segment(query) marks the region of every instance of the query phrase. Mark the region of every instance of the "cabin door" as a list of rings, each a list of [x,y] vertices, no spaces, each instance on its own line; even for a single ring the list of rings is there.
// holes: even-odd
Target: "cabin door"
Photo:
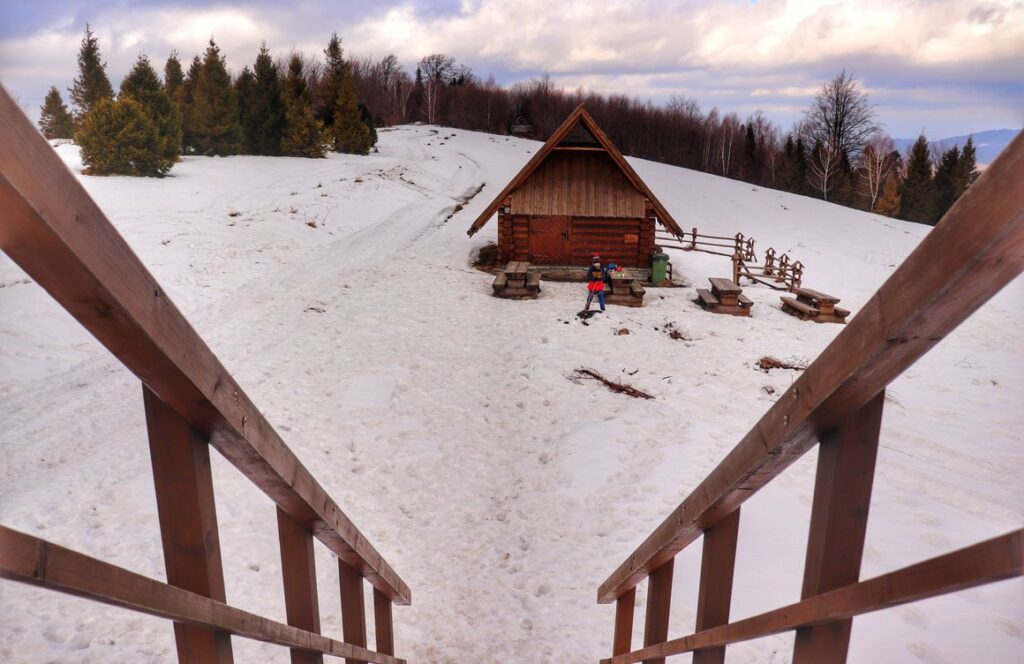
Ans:
[[[529,253],[531,262],[543,265],[566,265],[571,264],[571,236],[572,218],[568,216],[531,216],[529,224]]]

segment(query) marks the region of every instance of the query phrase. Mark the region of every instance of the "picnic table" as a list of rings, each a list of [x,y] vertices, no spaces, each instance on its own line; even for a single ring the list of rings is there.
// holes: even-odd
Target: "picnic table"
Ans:
[[[809,288],[796,287],[792,291],[796,298],[781,296],[783,311],[805,320],[812,320],[816,322],[831,322],[844,324],[851,311],[835,306],[841,301],[837,297]]]
[[[634,307],[643,307],[643,300],[646,290],[633,272],[623,270],[609,272],[609,278],[611,285],[610,291],[606,294],[605,299],[608,303]]]
[[[493,296],[511,299],[534,299],[539,295],[541,276],[537,271],[530,272],[530,262],[520,261],[511,261],[505,267],[495,278],[492,284]]]
[[[697,289],[697,303],[706,310],[715,313],[727,314],[741,316],[749,316],[753,301],[742,294],[742,288],[729,278],[708,278],[712,289]]]

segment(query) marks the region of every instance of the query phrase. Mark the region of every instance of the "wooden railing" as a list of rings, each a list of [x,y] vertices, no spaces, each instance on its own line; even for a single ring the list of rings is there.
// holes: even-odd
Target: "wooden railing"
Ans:
[[[323,654],[345,657],[351,662],[395,663],[391,606],[411,603],[410,589],[297,458],[175,306],[54,151],[1,87],[0,92],[0,247],[142,381],[167,583],[150,579],[33,536],[0,526],[0,576],[173,620],[180,662],[232,662],[230,634],[290,647],[292,663],[321,662]],[[226,601],[209,455],[211,445],[276,503],[287,625],[228,606]],[[321,636],[313,549],[315,536],[338,558],[344,643]],[[376,651],[368,650],[363,579],[373,586]]]
[[[763,264],[759,264],[755,249],[756,240],[739,233],[731,237],[703,234],[695,227],[688,231],[684,231],[678,236],[664,229],[656,233],[656,243],[663,249],[675,249],[685,251],[695,251],[727,257],[732,260],[732,280],[739,285],[741,278],[746,278],[774,289],[791,291],[801,286],[803,271],[803,265],[800,261],[791,259],[788,254],[776,255],[775,249],[770,247],[766,250]]]
[[[695,664],[723,663],[727,644],[796,629],[794,664],[831,664],[845,662],[853,616],[1024,574],[1024,529],[864,581],[859,579],[885,390],[890,383],[1024,269],[1024,136],[1018,136],[875,294],[848,325],[727,456],[598,588],[598,602],[617,604],[610,663],[642,662],[661,663],[668,656],[692,651]],[[820,446],[800,602],[732,623],[728,622],[741,505],[815,445]],[[694,634],[668,640],[673,565],[676,554],[703,535],[703,551]],[[631,640],[636,586],[646,578],[648,584],[643,648],[632,650]]]

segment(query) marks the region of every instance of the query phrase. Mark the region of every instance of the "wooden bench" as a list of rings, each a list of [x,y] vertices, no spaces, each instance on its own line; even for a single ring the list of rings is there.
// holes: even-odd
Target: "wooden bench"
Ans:
[[[530,263],[522,261],[512,261],[496,276],[492,284],[493,296],[509,299],[535,299],[540,291],[541,276],[539,272],[529,271]]]
[[[633,274],[625,271],[621,272],[614,271],[609,273],[611,284],[611,290],[606,292],[605,299],[606,303],[634,307],[642,307],[646,290]]]
[[[742,288],[729,278],[709,278],[711,290],[698,288],[696,302],[704,309],[710,312],[740,316],[749,316],[754,302],[742,294]]]
[[[799,317],[803,320],[813,320],[817,322],[831,322],[843,324],[850,313],[850,311],[836,306],[840,299],[834,296],[809,288],[796,287],[792,291],[796,298],[781,296],[783,312]]]

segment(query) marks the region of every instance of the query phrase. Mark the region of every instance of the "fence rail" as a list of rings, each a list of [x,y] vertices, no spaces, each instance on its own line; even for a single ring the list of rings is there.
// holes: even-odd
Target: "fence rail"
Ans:
[[[1024,136],[1018,136],[955,205],[852,320],[715,469],[691,493],[598,588],[598,603],[617,602],[613,662],[663,662],[665,656],[695,649],[694,664],[724,662],[725,646],[739,634],[744,640],[796,628],[795,664],[831,664],[845,661],[853,615],[928,596],[886,585],[895,582],[917,589],[922,568],[934,575],[928,593],[937,594],[1022,574],[1021,531],[870,581],[858,584],[885,387],[1024,269]],[[801,598],[803,602],[765,614],[771,618],[728,623],[740,506],[815,445],[820,445]],[[671,642],[666,640],[673,560],[678,552],[703,535],[704,543],[695,635]],[[636,585],[649,578],[644,650],[631,651],[632,616]],[[996,548],[1007,555],[998,563],[986,556]]]
[[[374,587],[380,657],[367,661],[391,661],[391,603],[410,604],[410,589],[277,434],[67,168],[6,92],[0,87],[0,214],[0,247],[142,381],[163,549],[169,585],[224,604],[224,584],[208,454],[211,445],[277,504],[288,622],[318,644],[319,619],[312,552],[313,536],[325,544],[339,559],[345,644],[333,645],[366,649],[363,578]],[[175,632],[180,661],[231,661],[229,633],[252,637],[252,629],[237,631],[212,621],[176,621]],[[0,574],[27,582],[32,581],[5,556]],[[86,564],[88,559],[38,540],[47,551],[59,551],[70,564]],[[319,661],[306,648],[293,645],[293,661]],[[126,571],[106,567],[111,579],[128,579]],[[19,534],[4,529],[4,544]],[[43,585],[67,592],[74,591],[57,583]],[[260,626],[273,623],[257,616]],[[141,584],[135,577],[125,583]]]

